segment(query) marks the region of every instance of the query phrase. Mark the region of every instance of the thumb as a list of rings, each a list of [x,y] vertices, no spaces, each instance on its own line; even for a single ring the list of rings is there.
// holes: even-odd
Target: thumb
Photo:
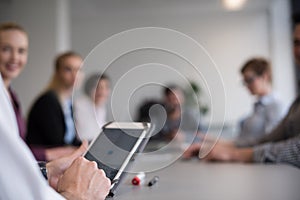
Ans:
[[[86,151],[88,147],[88,142],[85,140],[83,140],[81,146],[71,154],[71,156],[74,160],[75,159],[78,157],[82,156]]]

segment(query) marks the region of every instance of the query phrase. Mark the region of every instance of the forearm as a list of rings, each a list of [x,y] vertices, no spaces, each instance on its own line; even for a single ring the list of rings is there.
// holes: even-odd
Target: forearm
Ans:
[[[253,162],[253,148],[235,148],[233,151],[232,155],[232,159],[233,161],[244,162]]]
[[[298,136],[281,142],[273,143],[269,143],[255,147],[254,150],[253,158],[255,162],[265,162],[282,163],[286,163],[294,165],[298,167],[300,167],[300,136]]]

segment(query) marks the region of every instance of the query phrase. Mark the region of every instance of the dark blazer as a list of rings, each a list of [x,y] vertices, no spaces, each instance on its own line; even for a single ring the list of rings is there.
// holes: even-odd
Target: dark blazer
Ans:
[[[34,145],[48,147],[54,147],[66,145],[64,141],[65,131],[66,133],[66,128],[63,110],[60,103],[58,98],[54,91],[47,91],[38,98],[33,105],[29,113],[28,119],[27,130],[27,135],[26,140],[29,145]],[[79,145],[79,141],[76,137],[72,144],[75,145]]]

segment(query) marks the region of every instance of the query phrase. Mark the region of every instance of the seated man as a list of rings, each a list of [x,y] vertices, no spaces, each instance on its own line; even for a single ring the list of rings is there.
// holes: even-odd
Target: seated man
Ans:
[[[260,137],[269,133],[278,123],[282,118],[284,114],[283,104],[279,98],[276,95],[272,88],[272,77],[271,66],[270,62],[266,59],[261,57],[256,57],[248,60],[242,67],[240,71],[243,77],[244,84],[253,97],[255,97],[256,101],[253,106],[253,110],[251,114],[247,115],[244,119],[242,119],[240,124],[239,139],[241,143],[244,140],[254,140]]]
[[[217,142],[215,139],[211,140],[207,139],[201,144],[193,144],[185,153],[182,157],[188,158],[200,152],[199,156],[205,160],[232,161],[241,162],[261,162],[284,163],[291,164],[300,168],[300,96],[298,96],[291,106],[287,114],[277,127],[270,132],[270,133],[255,140],[245,141],[239,144],[239,141],[233,142],[226,142],[221,140]],[[294,55],[297,65],[300,66],[300,23],[297,23],[294,30]]]
[[[152,140],[169,141],[173,139],[180,140],[184,140],[185,137],[194,136],[200,129],[200,118],[199,114],[193,112],[184,106],[185,97],[183,91],[179,86],[175,85],[169,85],[164,89],[163,93],[164,97],[162,102],[157,101],[153,100],[146,102],[140,109],[139,121],[150,121],[149,115],[151,115],[151,123],[155,124],[157,129],[156,134],[151,137]],[[155,105],[159,105],[159,107],[154,107]],[[164,114],[162,111],[163,108]]]

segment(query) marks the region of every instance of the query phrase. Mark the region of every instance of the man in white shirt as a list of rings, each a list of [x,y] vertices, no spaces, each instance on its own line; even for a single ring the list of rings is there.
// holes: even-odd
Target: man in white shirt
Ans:
[[[52,189],[43,177],[33,156],[29,149],[19,136],[16,120],[9,97],[3,83],[2,77],[0,75],[0,164],[0,199],[35,199],[42,200],[47,199],[51,200],[60,199],[105,199],[110,187],[110,182],[103,170],[99,170],[96,163],[88,161],[81,156],[86,148],[86,142],[71,155],[48,163],[46,167],[48,171],[48,179]]]

